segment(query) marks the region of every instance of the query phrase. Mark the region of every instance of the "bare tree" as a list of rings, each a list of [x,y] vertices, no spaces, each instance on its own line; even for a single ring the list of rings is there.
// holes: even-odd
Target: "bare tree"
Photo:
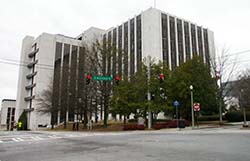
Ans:
[[[229,94],[227,93],[233,90],[229,88],[232,88],[228,85],[234,76],[235,72],[236,65],[236,61],[237,57],[235,56],[232,62],[230,58],[229,49],[224,46],[221,50],[217,49],[217,55],[215,59],[216,60],[211,60],[212,73],[217,81],[218,87],[217,99],[219,107],[220,123],[222,123],[222,114],[224,105],[228,98],[225,97]]]
[[[42,115],[51,115],[51,122],[52,128],[54,128],[55,118],[56,120],[57,109],[56,107],[52,105],[52,97],[53,93],[52,84],[48,84],[50,85],[45,89],[43,90],[41,94],[36,97],[37,105],[38,109],[37,107],[37,112],[38,112]]]

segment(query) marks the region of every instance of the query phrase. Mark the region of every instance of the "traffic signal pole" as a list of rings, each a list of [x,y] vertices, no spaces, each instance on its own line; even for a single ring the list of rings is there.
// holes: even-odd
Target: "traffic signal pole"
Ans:
[[[151,56],[148,56],[147,59],[147,79],[148,87],[148,91],[147,96],[149,105],[148,103],[148,129],[151,129],[152,127],[152,114],[150,109],[150,105],[151,95],[149,90],[150,76],[150,72],[151,60]]]

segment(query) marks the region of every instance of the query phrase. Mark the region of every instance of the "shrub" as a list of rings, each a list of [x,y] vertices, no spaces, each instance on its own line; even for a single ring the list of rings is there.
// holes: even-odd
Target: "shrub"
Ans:
[[[198,121],[217,121],[221,118],[220,117],[219,115],[206,115],[198,117]]]
[[[168,126],[167,122],[162,122],[160,123],[155,123],[153,126],[154,129],[158,130],[163,128],[167,128]]]
[[[226,116],[226,119],[230,122],[238,122],[243,121],[243,113],[239,111],[235,112],[230,112],[226,113],[225,118]],[[246,115],[247,120],[249,121],[250,119],[250,112],[247,112]]]
[[[177,128],[177,121],[176,120],[172,120],[172,121],[167,122],[167,127],[170,128]]]
[[[137,125],[137,130],[144,130],[145,129],[145,125]]]
[[[145,128],[145,126],[144,125],[130,124],[126,124],[128,125],[123,125],[123,130],[144,130]]]
[[[18,125],[16,126],[18,127],[17,130],[27,130],[27,116],[26,112],[22,112],[21,116],[19,117],[18,122],[21,122],[22,124],[21,128],[20,129]]]

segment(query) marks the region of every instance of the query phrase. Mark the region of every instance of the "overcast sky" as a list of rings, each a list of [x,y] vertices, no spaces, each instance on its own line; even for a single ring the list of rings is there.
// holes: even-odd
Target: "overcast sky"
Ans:
[[[18,75],[18,65],[3,64],[4,59],[9,59],[18,61],[20,58],[22,40],[26,35],[30,35],[36,37],[43,32],[58,34],[58,33],[74,37],[78,35],[85,30],[92,26],[105,29],[118,25],[154,5],[154,0],[1,0],[0,11],[0,100],[7,98],[16,99]],[[229,54],[241,51],[250,50],[250,0],[157,0],[155,7],[171,14],[181,17],[208,28],[214,32],[216,47],[221,49],[225,44],[229,50]],[[238,63],[237,70],[245,69],[250,66],[250,52],[239,55],[237,59]]]

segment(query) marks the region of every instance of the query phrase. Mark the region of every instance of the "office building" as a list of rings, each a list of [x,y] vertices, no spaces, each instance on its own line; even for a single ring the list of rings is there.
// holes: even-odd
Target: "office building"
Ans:
[[[118,49],[114,56],[106,62],[108,71],[112,76],[121,75],[131,76],[139,70],[142,59],[150,55],[153,58],[165,62],[171,70],[175,68],[184,62],[191,59],[196,55],[201,56],[204,62],[208,64],[215,56],[213,32],[206,28],[200,25],[164,12],[154,8],[151,8],[129,19],[120,25],[111,28],[107,30],[98,29],[93,27],[74,38],[61,35],[55,35],[44,33],[37,38],[28,36],[24,38],[22,47],[21,60],[25,65],[20,67],[19,75],[16,112],[16,121],[24,110],[28,117],[28,129],[37,129],[39,125],[44,125],[52,123],[50,114],[42,115],[38,112],[38,108],[36,100],[45,88],[52,84],[54,90],[53,94],[57,96],[57,100],[54,100],[52,104],[57,107],[62,109],[66,109],[70,106],[77,106],[77,102],[80,102],[79,97],[81,94],[82,82],[77,82],[79,77],[85,77],[86,73],[78,71],[84,71],[83,66],[87,60],[83,58],[88,45],[97,40],[104,42],[108,46],[112,46]],[[53,120],[57,119],[57,123],[64,121],[62,115],[67,115],[66,121],[72,120],[75,116],[73,111],[64,110],[64,114],[59,110]],[[72,88],[61,88],[66,86]]]

